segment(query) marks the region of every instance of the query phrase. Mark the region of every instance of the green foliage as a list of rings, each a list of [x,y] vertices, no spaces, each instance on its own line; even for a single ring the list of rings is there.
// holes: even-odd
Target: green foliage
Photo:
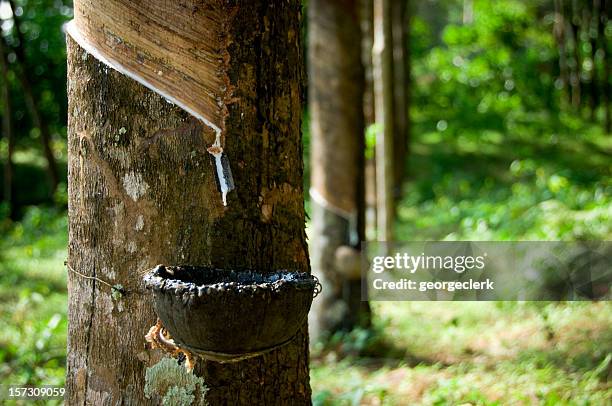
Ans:
[[[445,140],[436,132],[427,133],[414,143],[410,166],[413,178],[406,188],[407,194],[398,206],[399,223],[396,229],[398,239],[499,240],[579,240],[608,239],[612,236],[612,172],[608,162],[610,139],[597,127],[585,127],[581,136],[563,137],[553,134],[545,138],[508,136],[503,137],[495,133],[483,133],[478,141],[460,136],[452,140]]]
[[[381,132],[383,130],[383,126],[377,123],[374,123],[367,127],[365,131],[365,155],[367,159],[373,159],[375,155],[376,134]]]
[[[34,126],[31,114],[26,103],[26,88],[19,79],[22,75],[26,77],[42,121],[48,127],[50,136],[50,146],[59,164],[64,164],[66,158],[66,120],[67,114],[65,37],[62,31],[62,25],[72,17],[72,2],[68,0],[14,0],[15,9],[13,14],[8,2],[2,0],[0,7],[0,36],[5,41],[8,63],[8,79],[12,108],[13,131],[15,140],[13,187],[16,218],[22,214],[20,209],[27,205],[52,203],[59,198],[59,206],[64,205],[61,194],[51,198],[48,176],[45,172],[47,163],[42,154],[41,129]],[[4,166],[6,159],[8,147],[6,138],[0,136],[0,165]],[[66,170],[64,165],[59,169],[60,180],[66,179]],[[4,183],[3,170],[0,174],[0,181]],[[3,197],[4,188],[0,188],[0,198]],[[19,26],[21,36],[17,34],[17,22]],[[0,76],[0,84],[5,79]]]
[[[14,107],[15,132],[20,145],[39,145],[40,130],[33,126],[26,107],[22,89],[18,79],[19,68],[15,49],[23,47],[26,59],[25,64],[26,73],[32,86],[33,93],[44,118],[49,125],[59,154],[66,135],[67,100],[66,93],[66,61],[65,38],[62,31],[62,25],[72,17],[72,0],[15,0],[16,9],[14,17],[9,14],[1,15],[5,19],[0,32],[11,49],[8,55],[10,73],[11,93]],[[19,19],[21,30],[25,43],[21,44],[15,31],[13,17]],[[9,8],[3,7],[5,11]]]
[[[450,13],[451,20],[441,33],[440,44],[427,26],[417,15],[412,34],[419,52],[413,62],[413,74],[414,81],[412,114],[417,134],[430,131],[437,128],[446,140],[457,136],[480,138],[482,131],[517,133],[517,126],[528,124],[532,129],[543,128],[550,129],[549,124],[555,124],[559,92],[554,86],[556,75],[556,53],[551,20],[538,17],[540,1],[527,2],[518,0],[506,0],[502,3],[486,0],[474,0],[474,21],[469,24],[463,24]],[[459,8],[461,3],[450,1],[450,7]],[[542,117],[550,120],[543,123]]]
[[[66,255],[67,233],[67,224],[65,212],[55,209],[32,207],[26,213],[22,221],[18,223],[12,223],[0,220],[0,323],[3,327],[0,331],[0,382],[13,384],[50,385],[64,386],[64,374],[67,319],[66,318],[66,289],[65,274],[62,265]]]
[[[406,354],[395,351],[391,343],[386,342],[382,329],[366,328],[359,327],[345,333],[345,331],[337,332],[324,342],[314,344],[313,353],[318,355],[332,351],[341,357],[361,356],[382,357],[391,355],[396,356],[401,356]]]
[[[463,1],[448,0],[431,6],[449,22],[441,28],[431,21],[431,11],[415,15],[412,26],[413,102],[411,112],[413,127],[412,153],[409,159],[407,193],[398,204],[399,223],[396,228],[397,239],[547,240],[608,239],[612,236],[612,172],[609,162],[612,144],[600,121],[585,120],[579,111],[568,110],[561,101],[562,90],[558,85],[558,51],[553,34],[552,4],[544,1],[502,0],[473,0],[473,22],[462,22]]]

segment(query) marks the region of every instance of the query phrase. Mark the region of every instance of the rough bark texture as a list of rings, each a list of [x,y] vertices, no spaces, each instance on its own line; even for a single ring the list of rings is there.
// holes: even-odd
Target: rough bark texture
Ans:
[[[268,271],[285,268],[309,271],[308,256],[305,242],[300,131],[302,63],[299,33],[300,1],[272,2],[246,0],[223,3],[234,12],[234,23],[229,29],[227,76],[235,88],[225,127],[225,147],[237,189],[228,195],[228,206],[224,208],[215,183],[215,168],[207,148],[214,142],[214,133],[205,125],[143,86],[100,63],[68,38],[69,148],[69,264],[77,272],[125,287],[127,294],[114,300],[107,285],[69,272],[69,319],[66,404],[158,404],[159,397],[144,397],[145,371],[160,359],[160,353],[146,349],[144,336],[156,317],[141,281],[141,272],[159,263]],[[212,404],[310,404],[307,329],[305,325],[292,343],[265,355],[231,365],[199,361],[194,372],[211,388],[206,398]]]
[[[336,260],[338,248],[345,246],[359,246],[359,241],[363,239],[364,123],[363,105],[364,75],[358,39],[360,39],[359,0],[315,0],[309,2],[308,17],[309,37],[309,98],[311,118],[312,155],[312,228],[313,234],[311,245],[313,270],[321,279],[325,289],[315,302],[311,320],[311,330],[314,336],[322,337],[339,329],[348,330],[356,326],[362,317],[368,318],[367,303],[361,303],[359,273],[348,276],[346,270],[340,268]]]

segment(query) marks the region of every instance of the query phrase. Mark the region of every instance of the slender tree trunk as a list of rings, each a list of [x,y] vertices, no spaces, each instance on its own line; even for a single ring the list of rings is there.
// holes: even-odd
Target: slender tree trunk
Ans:
[[[50,194],[53,195],[59,183],[59,175],[56,161],[51,144],[51,134],[47,123],[42,117],[41,113],[36,103],[32,88],[27,76],[25,65],[22,65],[18,76],[22,87],[23,94],[28,110],[30,113],[34,127],[40,129],[40,137],[43,150],[43,154],[47,163],[47,173],[49,180],[50,190]]]
[[[10,91],[10,86],[8,76],[8,62],[5,53],[5,43],[4,38],[0,36],[0,73],[2,76],[2,105],[3,109],[2,116],[2,128],[3,134],[7,141],[7,152],[3,177],[4,178],[3,191],[4,199],[7,203],[9,207],[9,214],[11,218],[15,218],[15,206],[13,190],[13,166],[14,136],[12,122],[12,109]]]
[[[319,338],[339,330],[350,330],[369,317],[367,303],[361,303],[361,292],[359,254],[360,242],[363,238],[364,158],[364,114],[363,110],[364,72],[361,61],[360,47],[355,45],[360,36],[359,0],[310,0],[308,9],[309,45],[309,99],[311,119],[312,153],[312,226],[314,235],[311,244],[313,270],[322,280],[325,289],[315,303],[312,331]]]
[[[183,21],[182,29],[218,26],[231,43],[220,42],[215,71],[227,80],[225,89],[210,89],[212,94],[232,88],[232,100],[220,100],[221,107],[227,107],[223,125],[224,151],[230,162],[236,187],[228,196],[225,207],[217,190],[215,163],[207,150],[216,139],[209,127],[149,89],[99,62],[72,39],[68,38],[69,157],[69,265],[76,271],[97,281],[69,272],[69,318],[66,404],[115,405],[159,404],[159,398],[144,395],[147,368],[157,363],[162,354],[145,348],[144,336],[156,319],[149,296],[142,288],[142,271],[157,264],[187,264],[235,269],[255,269],[263,272],[279,269],[309,270],[304,224],[301,133],[302,61],[299,24],[301,8],[298,0],[276,2],[241,0],[230,2],[211,1],[191,9],[193,20]],[[199,361],[194,371],[210,389],[206,397],[210,405],[293,405],[310,404],[307,325],[290,344],[259,357],[231,364]],[[100,13],[129,3],[108,0],[95,2]],[[155,3],[160,16],[169,16],[176,4],[160,0]],[[122,285],[127,292],[121,297],[113,296],[110,289],[98,280]],[[75,2],[75,16],[86,19],[85,2]],[[219,32],[198,41],[203,47],[216,43]],[[123,33],[112,33],[114,39]],[[171,373],[166,378],[176,381]]]
[[[373,26],[373,0],[360,0],[361,52],[365,80],[364,95],[363,100],[365,125],[368,126],[375,123],[375,101],[373,77],[373,55],[372,53],[374,37]]]
[[[377,196],[377,227],[378,239],[382,241],[391,241],[394,215],[393,194],[393,148],[394,120],[393,101],[393,49],[391,17],[391,0],[374,0],[374,36],[373,53],[375,100],[375,110],[376,122],[383,126],[376,136],[376,174]]]
[[[462,20],[463,24],[471,24],[473,21],[473,0],[463,0],[463,5]]]
[[[360,7],[362,58],[365,76],[364,105],[364,111],[365,127],[368,128],[375,123],[375,101],[373,75],[373,66],[372,53],[374,36],[373,29],[373,0],[360,0]],[[376,226],[376,186],[375,157],[373,154],[367,156],[365,162],[364,178],[365,196],[364,200],[365,208],[365,213],[364,236],[375,234]]]
[[[579,36],[580,28],[576,22],[578,11],[578,7],[575,1],[573,3],[569,8],[567,14],[569,16],[568,21],[568,28],[572,45],[571,68],[570,80],[572,91],[572,96],[571,100],[573,108],[577,110],[580,108],[582,96],[581,87],[581,82],[582,60],[580,56],[580,40]]]
[[[563,101],[566,105],[570,103],[570,93],[569,86],[570,82],[567,63],[566,38],[566,24],[563,4],[563,0],[554,0],[555,16],[555,21],[553,31],[557,43],[559,58],[558,60],[559,64],[559,80],[561,81],[562,95]]]
[[[59,182],[59,175],[56,161],[51,144],[51,134],[47,123],[42,116],[37,104],[29,78],[30,74],[25,54],[25,39],[21,30],[21,26],[19,18],[14,13],[15,5],[13,0],[8,0],[13,12],[14,27],[19,43],[15,50],[15,52],[20,69],[18,69],[18,77],[22,87],[24,98],[34,126],[39,129],[40,133],[44,156],[47,162],[47,170],[52,196],[55,191]]]
[[[601,13],[599,17],[598,30],[599,48],[603,58],[603,68],[601,84],[602,105],[604,110],[604,129],[608,134],[612,134],[612,122],[610,104],[610,94],[612,91],[612,87],[610,83],[610,73],[612,69],[611,58],[612,60],[612,51],[610,48],[610,41],[607,40],[605,30],[608,23],[609,16],[612,9],[612,0],[602,0],[601,7]]]
[[[405,156],[407,161],[410,158],[412,137],[412,124],[410,111],[411,109],[412,73],[411,40],[412,16],[414,12],[414,2],[410,0],[406,0],[407,3],[404,9],[404,14],[403,18],[404,24],[404,33],[403,37],[404,45],[404,62],[403,66],[405,71],[404,78],[404,85],[403,89],[405,101]],[[402,176],[405,177],[406,166],[404,163]]]
[[[591,51],[590,57],[593,64],[593,67],[591,72],[590,91],[591,113],[591,121],[595,122],[597,117],[597,110],[600,103],[599,92],[599,81],[596,56],[597,52],[597,47],[598,25],[600,9],[600,0],[592,0],[587,27]]]
[[[402,189],[409,151],[409,88],[410,84],[409,57],[409,40],[408,36],[409,26],[408,0],[392,1],[392,24],[393,46],[393,79],[394,115],[393,170],[394,202],[402,197]]]

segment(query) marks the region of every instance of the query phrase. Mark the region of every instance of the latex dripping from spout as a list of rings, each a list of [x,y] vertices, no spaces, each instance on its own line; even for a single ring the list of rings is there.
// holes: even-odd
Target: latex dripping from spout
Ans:
[[[222,197],[223,206],[227,206],[227,194],[235,188],[232,174],[228,159],[221,145],[221,132],[217,130],[215,141],[207,150],[213,157],[215,162],[216,175],[217,185]]]

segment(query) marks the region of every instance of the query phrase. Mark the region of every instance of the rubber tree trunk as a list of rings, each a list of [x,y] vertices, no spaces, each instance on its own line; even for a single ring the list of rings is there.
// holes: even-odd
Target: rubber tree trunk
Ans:
[[[187,264],[237,269],[310,271],[304,227],[301,133],[302,58],[299,31],[301,6],[298,0],[275,2],[246,0],[231,2],[209,2],[203,11],[205,16],[232,16],[231,23],[225,27],[231,40],[224,62],[234,98],[228,103],[224,129],[225,151],[229,159],[236,187],[228,196],[228,205],[224,207],[217,189],[214,163],[207,149],[216,137],[207,126],[154,92],[96,60],[72,39],[68,38],[69,156],[69,264],[75,272],[68,272],[69,316],[66,404],[115,405],[159,404],[162,392],[145,397],[144,385],[154,386],[153,377],[146,378],[147,369],[160,361],[161,353],[146,348],[144,336],[156,320],[149,295],[142,289],[141,272],[157,264]],[[307,324],[290,344],[262,356],[232,364],[198,361],[194,373],[210,388],[206,398],[211,405],[241,405],[310,404]],[[126,294],[112,296],[112,290],[100,280],[112,285],[121,284]],[[180,385],[180,378],[169,371],[165,379]]]
[[[339,330],[350,330],[362,322],[367,324],[369,320],[369,309],[366,302],[362,303],[359,260],[360,241],[364,240],[364,114],[363,109],[364,73],[358,39],[360,38],[359,0],[310,0],[308,9],[309,45],[309,103],[311,118],[312,156],[311,198],[312,206],[312,237],[311,246],[313,271],[320,277],[325,288],[315,303],[311,321],[311,331],[318,339]]]
[[[382,127],[378,132],[376,138],[376,177],[377,199],[377,232],[379,241],[392,241],[393,235],[392,231],[394,215],[393,192],[394,175],[393,152],[394,117],[393,76],[393,46],[391,12],[391,0],[374,0],[374,35],[373,54],[375,101],[375,112],[376,122]]]

